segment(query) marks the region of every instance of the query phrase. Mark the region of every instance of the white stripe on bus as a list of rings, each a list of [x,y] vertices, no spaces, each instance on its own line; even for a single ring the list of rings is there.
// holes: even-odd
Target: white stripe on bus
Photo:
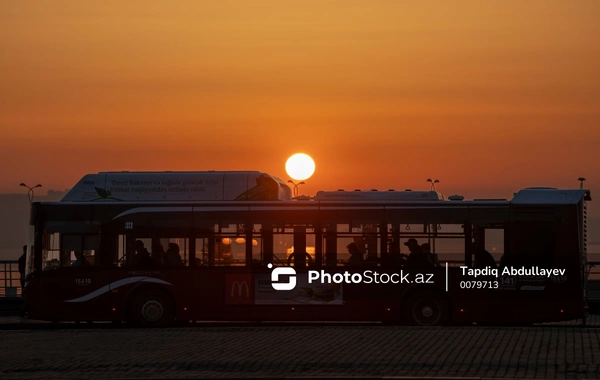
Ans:
[[[161,284],[172,285],[172,284],[163,280],[157,278],[137,276],[138,277],[131,277],[119,280],[107,285],[100,288],[84,296],[75,299],[67,300],[63,302],[84,302],[90,300],[110,291],[125,285],[133,283],[142,282],[160,283]]]

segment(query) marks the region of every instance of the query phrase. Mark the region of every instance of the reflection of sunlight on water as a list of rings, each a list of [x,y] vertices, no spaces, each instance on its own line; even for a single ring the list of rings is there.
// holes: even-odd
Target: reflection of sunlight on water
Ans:
[[[315,256],[315,247],[313,246],[308,246],[306,247],[306,251],[314,260]],[[292,246],[286,249],[286,253],[287,257],[294,252],[294,247]]]
[[[589,244],[587,249],[588,253],[588,260],[591,261],[600,261],[600,243],[598,244]]]
[[[306,252],[310,254],[314,254],[315,252],[315,247],[313,246],[307,246],[306,248]],[[294,247],[292,246],[288,248],[287,247],[286,253],[289,254],[293,253],[294,251]]]

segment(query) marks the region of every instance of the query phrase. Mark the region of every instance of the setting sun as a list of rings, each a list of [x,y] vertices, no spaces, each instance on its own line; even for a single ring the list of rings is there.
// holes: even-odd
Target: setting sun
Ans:
[[[315,170],[315,164],[313,159],[309,156],[302,153],[298,153],[293,155],[287,160],[285,168],[287,173],[292,179],[297,180],[305,180],[311,177]]]

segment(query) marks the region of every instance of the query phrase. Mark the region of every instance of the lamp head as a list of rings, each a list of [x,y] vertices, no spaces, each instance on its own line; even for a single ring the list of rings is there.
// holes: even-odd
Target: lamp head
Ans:
[[[298,185],[305,184],[305,182],[303,181],[301,182],[299,182]]]
[[[26,187],[28,186],[24,183],[20,183],[20,185],[18,186]]]
[[[36,184],[38,185],[34,186],[34,188],[42,187],[42,185],[40,184]]]

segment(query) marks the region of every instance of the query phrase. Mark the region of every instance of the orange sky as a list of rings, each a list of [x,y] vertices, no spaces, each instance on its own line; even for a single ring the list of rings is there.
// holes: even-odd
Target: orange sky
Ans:
[[[439,189],[447,195],[458,193],[471,197],[506,196],[525,186],[577,187],[577,177],[587,176],[590,189],[600,189],[600,22],[600,1],[444,1],[410,2],[397,0],[235,1],[3,1],[0,10],[0,192],[20,192],[19,183],[42,183],[45,189],[65,189],[86,173],[110,170],[259,170],[288,179],[283,168],[288,155],[300,151],[315,157],[317,172],[300,191],[313,194],[319,189],[390,188],[426,188],[426,177],[440,179]]]

